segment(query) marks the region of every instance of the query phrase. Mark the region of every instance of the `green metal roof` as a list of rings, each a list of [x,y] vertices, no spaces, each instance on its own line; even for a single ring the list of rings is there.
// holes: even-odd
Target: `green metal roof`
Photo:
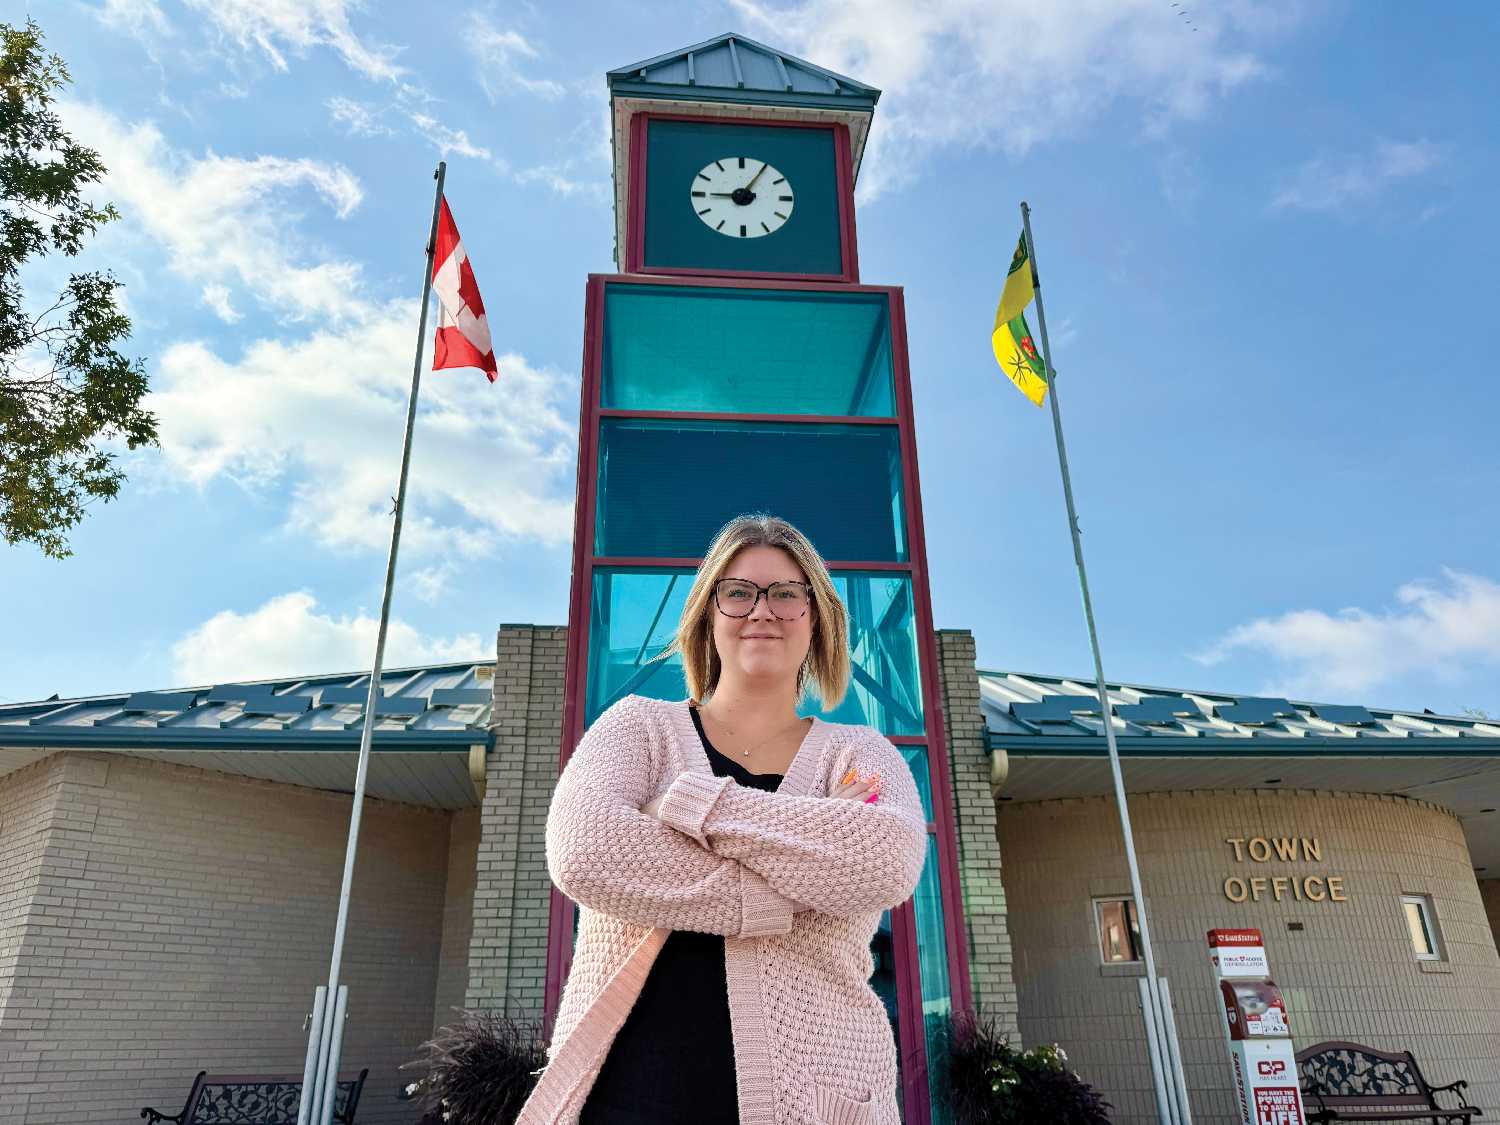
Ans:
[[[1381,709],[1356,705],[1295,702],[1281,697],[1251,696],[1110,683],[1106,687],[1120,754],[1244,755],[1248,756],[1442,753],[1455,756],[1500,754],[1500,720]],[[981,669],[978,673],[989,747],[1017,755],[1071,756],[1107,753],[1095,680]]]
[[[609,71],[606,78],[613,98],[619,96],[741,103],[809,106],[872,113],[881,92],[877,89],[738,34],[726,33],[702,43]]]
[[[359,746],[370,674],[354,672],[335,675],[226,683],[165,691],[146,691],[0,705],[0,747],[90,748],[146,746],[180,749],[243,750],[339,750]],[[371,748],[381,750],[461,749],[488,742],[493,662],[471,662],[383,670]]]

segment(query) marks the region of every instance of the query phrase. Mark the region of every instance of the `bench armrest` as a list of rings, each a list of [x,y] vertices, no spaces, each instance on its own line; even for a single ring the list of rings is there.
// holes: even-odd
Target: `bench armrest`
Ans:
[[[150,1107],[143,1107],[140,1112],[140,1116],[147,1119],[147,1125],[158,1125],[162,1121],[180,1123],[183,1114],[169,1115]]]
[[[1441,1086],[1430,1086],[1429,1089],[1433,1092],[1452,1091],[1461,1093],[1467,1087],[1468,1083],[1464,1080],[1460,1080]]]

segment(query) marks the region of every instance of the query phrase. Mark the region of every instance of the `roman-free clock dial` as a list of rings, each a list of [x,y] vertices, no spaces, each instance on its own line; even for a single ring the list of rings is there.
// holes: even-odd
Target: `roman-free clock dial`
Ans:
[[[690,190],[690,201],[694,210],[705,224],[725,236],[735,238],[761,237],[775,232],[789,219],[793,211],[794,195],[790,182],[774,167],[754,157],[734,156],[712,161],[695,175]]]

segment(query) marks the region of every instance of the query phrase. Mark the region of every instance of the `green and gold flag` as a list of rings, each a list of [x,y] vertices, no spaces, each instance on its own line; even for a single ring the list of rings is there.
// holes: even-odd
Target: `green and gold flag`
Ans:
[[[997,309],[992,338],[992,347],[997,361],[1010,379],[1038,407],[1043,405],[1047,388],[1046,371],[1023,315],[1024,310],[1034,297],[1034,278],[1023,232],[1018,242]]]

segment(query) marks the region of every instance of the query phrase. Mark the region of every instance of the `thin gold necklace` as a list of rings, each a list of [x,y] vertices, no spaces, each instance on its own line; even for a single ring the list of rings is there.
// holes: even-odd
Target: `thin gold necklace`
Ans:
[[[747,757],[754,750],[771,741],[788,730],[804,721],[800,716],[795,723],[779,730],[768,738],[758,743],[746,750],[742,751],[742,756]],[[725,728],[732,736],[735,732],[726,725]],[[702,707],[695,707],[701,716],[702,712]]]

